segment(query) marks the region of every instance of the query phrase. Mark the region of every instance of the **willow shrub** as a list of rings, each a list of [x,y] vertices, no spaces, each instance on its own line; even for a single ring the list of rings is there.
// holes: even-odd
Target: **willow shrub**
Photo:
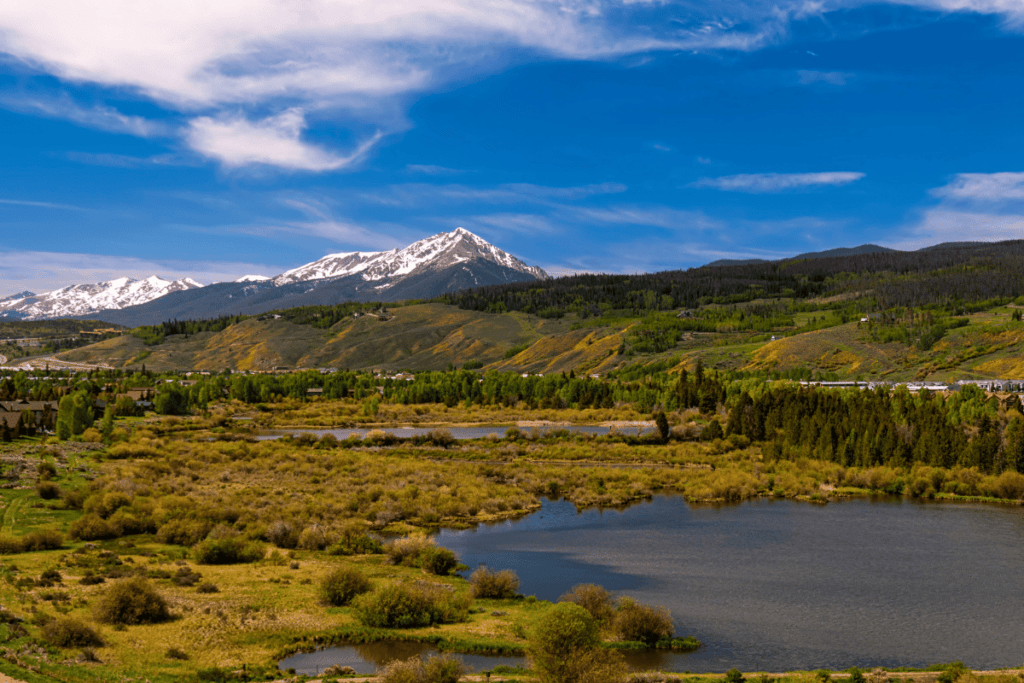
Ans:
[[[96,620],[105,623],[129,625],[166,621],[170,616],[167,602],[148,581],[139,577],[119,581],[113,584],[103,593],[94,607],[94,616]]]
[[[349,604],[352,599],[371,590],[371,582],[363,573],[353,567],[342,567],[334,570],[323,577],[320,583],[319,590],[321,601],[325,604],[333,606],[344,606]]]
[[[528,655],[536,677],[543,683],[615,683],[625,680],[627,671],[621,653],[600,647],[599,625],[584,608],[570,602],[560,602],[548,609],[537,622],[530,635]]]
[[[406,628],[428,626],[437,623],[454,623],[466,620],[471,602],[470,596],[456,596],[447,586],[421,583],[414,585],[396,583],[356,597],[352,602],[358,620],[365,626],[381,628]]]
[[[387,544],[384,549],[390,564],[421,567],[425,572],[441,576],[448,575],[458,567],[458,559],[454,552],[446,548],[437,546],[432,539],[422,536],[414,536],[398,539]]]
[[[99,634],[91,627],[79,619],[68,617],[58,617],[49,621],[42,627],[41,632],[43,638],[55,646],[63,648],[82,647],[96,647],[103,646],[103,641]]]
[[[609,623],[614,618],[616,601],[612,593],[603,587],[595,584],[577,584],[570,591],[559,598],[559,602],[566,602],[573,603],[582,607],[595,619],[599,626]]]
[[[389,664],[379,673],[378,680],[382,683],[457,683],[466,672],[463,662],[449,653],[437,656],[432,656],[425,660],[418,656],[405,660],[395,660]]]
[[[474,598],[506,599],[516,597],[520,583],[519,578],[513,570],[502,570],[498,572],[493,572],[483,564],[468,578],[471,584],[471,593]]]
[[[671,637],[674,631],[672,619],[667,609],[639,603],[629,598],[620,598],[613,624],[614,629],[622,640],[642,642],[652,647],[660,640]]]
[[[217,565],[228,564],[251,563],[263,559],[265,552],[264,546],[260,543],[248,541],[241,536],[225,538],[208,538],[195,546],[192,550],[192,555],[197,564]]]

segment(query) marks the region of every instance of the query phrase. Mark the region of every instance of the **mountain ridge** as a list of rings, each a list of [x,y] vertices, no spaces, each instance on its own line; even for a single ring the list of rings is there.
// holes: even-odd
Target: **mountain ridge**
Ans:
[[[279,308],[307,305],[333,304],[343,301],[391,301],[429,298],[460,288],[548,278],[544,270],[527,264],[461,227],[433,235],[401,249],[379,252],[354,252],[331,254],[273,277],[249,274],[234,281],[204,286],[189,278],[171,282],[155,276],[139,281],[125,278],[89,285],[76,285],[37,295],[9,297],[0,301],[0,317],[31,320],[64,317],[99,319],[118,324],[151,324],[179,317],[190,318],[259,313]]]

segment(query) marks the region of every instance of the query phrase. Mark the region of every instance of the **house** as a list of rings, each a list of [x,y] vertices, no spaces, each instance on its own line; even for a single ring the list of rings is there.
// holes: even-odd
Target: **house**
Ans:
[[[126,395],[134,401],[138,402],[141,401],[149,401],[154,395],[156,390],[152,387],[140,387],[138,388],[129,389],[122,395]]]

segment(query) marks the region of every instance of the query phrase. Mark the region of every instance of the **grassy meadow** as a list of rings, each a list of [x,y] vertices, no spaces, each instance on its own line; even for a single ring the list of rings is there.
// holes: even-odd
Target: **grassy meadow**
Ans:
[[[702,442],[639,436],[634,428],[599,437],[559,431],[558,424],[646,419],[629,408],[582,411],[426,405],[382,405],[377,415],[363,415],[363,402],[347,400],[218,405],[207,415],[118,421],[121,437],[110,446],[82,441],[23,439],[0,446],[4,473],[0,557],[0,670],[24,681],[133,681],[224,680],[233,676],[266,681],[280,676],[274,662],[292,651],[329,643],[381,639],[429,640],[445,650],[523,653],[532,627],[551,605],[522,595],[500,599],[473,597],[471,582],[449,571],[453,562],[425,541],[418,541],[419,556],[381,552],[377,538],[419,537],[442,526],[459,527],[523,515],[539,508],[544,497],[565,498],[579,506],[621,506],[659,494],[679,494],[694,502],[729,502],[767,495],[823,503],[851,496],[900,492],[996,501],[998,479],[969,469],[850,467],[810,459],[770,462],[742,435]],[[152,623],[110,623],[105,616],[111,588],[137,577],[144,579],[166,603],[167,616]],[[385,613],[384,594],[404,590],[431,604],[421,611],[433,615],[410,626],[381,625],[364,615]],[[354,570],[368,580],[373,592],[343,605],[324,604],[321,583],[336,570]],[[320,427],[351,423],[377,426],[366,438],[299,435],[259,442],[254,436],[261,427]],[[543,427],[496,428],[488,438],[455,442],[443,424],[510,424],[530,420],[551,423]],[[669,415],[674,435],[684,437],[712,418],[692,409]],[[397,440],[386,429],[404,424],[438,426],[429,436]],[[93,634],[61,640],[54,627],[74,622]],[[811,683],[814,674],[792,674],[782,680]],[[601,635],[609,643],[623,638],[608,628]],[[638,673],[637,680],[666,680]],[[685,680],[722,680],[696,675]]]

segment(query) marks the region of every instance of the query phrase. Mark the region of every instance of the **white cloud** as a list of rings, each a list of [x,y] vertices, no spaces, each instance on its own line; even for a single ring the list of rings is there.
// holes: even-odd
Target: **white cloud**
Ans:
[[[185,141],[193,150],[221,162],[225,167],[234,168],[257,164],[269,165],[292,170],[313,171],[338,170],[352,165],[362,159],[382,136],[378,133],[362,143],[349,155],[341,156],[305,142],[300,138],[306,126],[303,110],[292,108],[278,115],[254,122],[242,116],[200,117],[191,120]]]
[[[534,59],[598,60],[662,50],[754,50],[786,39],[792,21],[865,4],[868,0],[738,0],[728,3],[681,3],[670,22],[652,18],[652,8],[661,3],[620,0],[308,0],[293,3],[276,0],[102,0],[36,0],[0,2],[0,51],[28,67],[70,83],[96,85],[138,95],[193,118],[183,131],[189,145],[231,167],[253,164],[314,171],[335,170],[350,165],[349,157],[300,141],[291,110],[340,112],[388,133],[407,125],[401,113],[409,96]],[[167,124],[127,115],[104,105],[87,108],[58,98],[3,105],[142,137],[168,134]],[[948,12],[995,13],[1015,22],[1024,18],[1021,0],[893,0],[898,3]],[[801,79],[838,84],[845,74],[808,71]],[[253,150],[249,142],[264,143],[268,151]]]
[[[864,177],[865,173],[855,172],[820,172],[818,173],[804,173],[788,174],[784,173],[744,174],[702,179],[690,184],[690,187],[705,187],[728,191],[734,191],[750,193],[771,193],[817,186],[837,186],[852,183]]]
[[[623,5],[601,0],[405,0],[399,3],[376,0],[307,0],[298,3],[273,0],[158,0],[142,3],[125,0],[84,3],[77,0],[41,0],[0,5],[0,49],[63,79],[134,88],[152,98],[179,107],[203,107],[264,101],[269,98],[290,97],[306,100],[396,94],[421,89],[475,63],[495,60],[495,51],[524,49],[567,58],[596,58],[655,49],[692,49],[719,44],[733,48],[760,41],[760,33],[738,35],[718,27],[697,31],[664,30],[660,35],[626,32],[609,14]]]
[[[1001,172],[988,174],[980,173],[965,173],[957,174],[949,184],[931,191],[933,195],[952,200],[966,200],[982,202],[995,202],[1024,199],[1024,173],[1018,172]]]
[[[293,266],[223,261],[206,261],[156,260],[112,255],[11,250],[0,252],[0,297],[27,290],[39,293],[75,284],[88,284],[110,280],[124,276],[140,279],[156,274],[167,279],[190,277],[205,283],[232,281],[243,275],[255,272],[269,274],[281,273]]]
[[[924,212],[918,222],[907,229],[908,236],[885,244],[891,247],[904,250],[913,250],[945,242],[979,241],[984,242],[1020,239],[1024,238],[1024,215],[963,211],[959,211],[940,206]]]
[[[66,95],[55,97],[43,97],[8,94],[0,98],[0,107],[19,112],[63,119],[101,130],[117,133],[123,133],[139,137],[149,137],[171,134],[172,128],[163,123],[136,116],[126,115],[111,107],[104,105],[95,105],[91,107],[83,107]]]

